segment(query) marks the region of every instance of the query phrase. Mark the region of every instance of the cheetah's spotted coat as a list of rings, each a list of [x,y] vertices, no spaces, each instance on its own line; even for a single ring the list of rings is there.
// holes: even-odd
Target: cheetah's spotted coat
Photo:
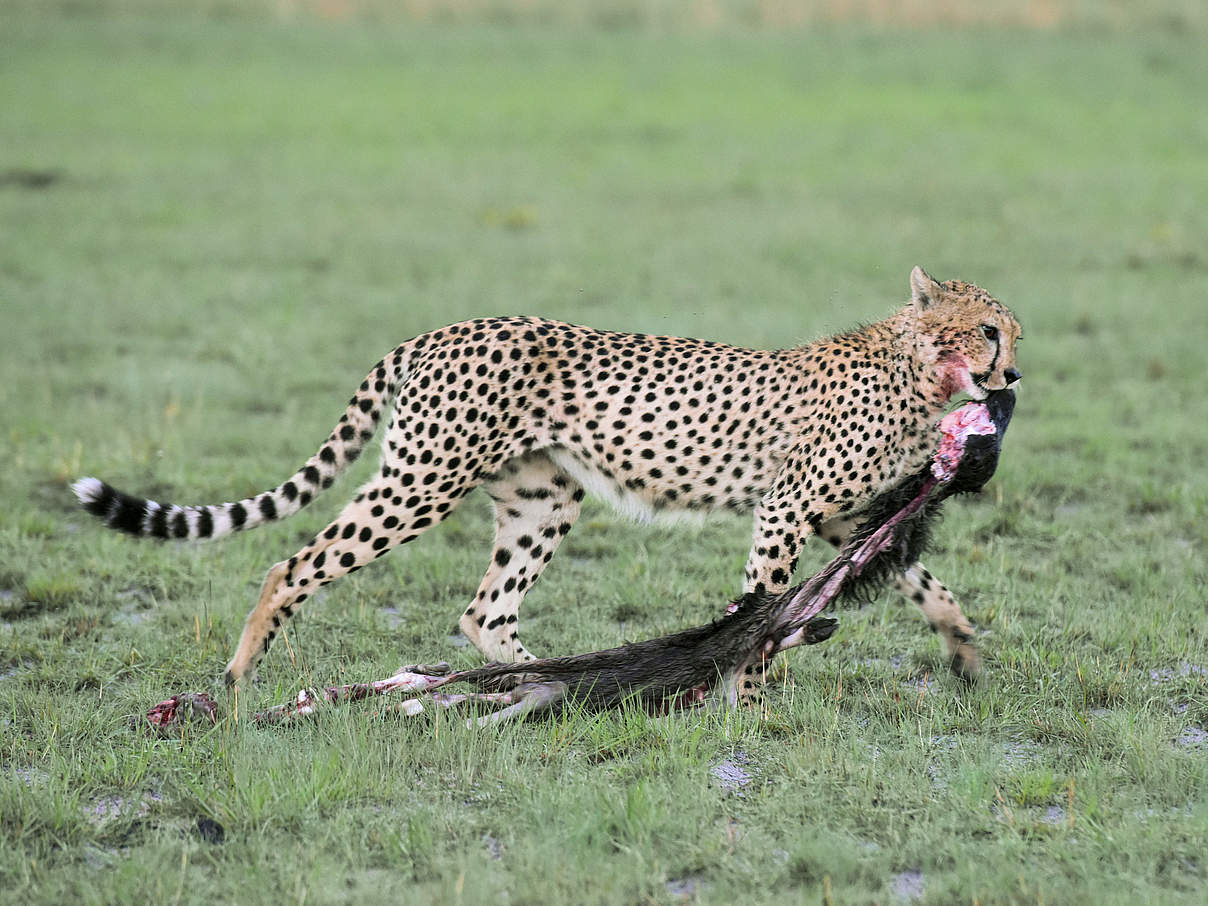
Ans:
[[[957,392],[979,397],[1019,380],[1013,348],[1021,330],[1009,310],[978,287],[958,281],[936,282],[917,267],[911,275],[912,301],[892,317],[849,333],[787,350],[756,351],[700,340],[615,333],[534,318],[478,319],[430,332],[398,346],[373,368],[324,445],[302,468],[276,489],[235,503],[185,507],[132,498],[91,477],[74,485],[83,504],[117,530],[165,538],[214,538],[294,514],[330,485],[387,420],[380,469],[335,519],[295,556],[272,567],[225,674],[230,683],[249,677],[284,620],[317,588],[370,562],[443,520],[469,491],[481,485],[495,502],[495,548],[477,593],[460,620],[463,631],[489,659],[509,661],[531,658],[518,636],[518,608],[578,516],[586,488],[635,516],[723,509],[755,512],[753,541],[745,572],[744,591],[781,592],[788,584],[803,542],[813,532],[838,545],[870,499],[922,465],[937,445],[936,422]],[[897,583],[942,636],[955,669],[969,675],[979,667],[969,625],[950,593],[917,563]]]

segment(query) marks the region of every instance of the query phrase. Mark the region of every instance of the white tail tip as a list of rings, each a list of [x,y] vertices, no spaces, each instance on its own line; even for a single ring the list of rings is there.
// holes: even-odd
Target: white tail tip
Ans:
[[[103,484],[99,479],[91,477],[85,477],[78,480],[70,486],[72,490],[81,504],[87,505],[96,501],[102,496]]]

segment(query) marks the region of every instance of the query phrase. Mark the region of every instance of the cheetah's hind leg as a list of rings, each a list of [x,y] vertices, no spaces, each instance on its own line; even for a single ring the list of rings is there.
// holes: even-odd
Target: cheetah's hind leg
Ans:
[[[455,482],[420,493],[413,493],[399,506],[392,502],[402,495],[383,475],[366,484],[333,522],[290,560],[277,563],[270,570],[263,585],[258,602],[247,618],[235,653],[224,672],[227,685],[243,683],[253,678],[256,665],[268,650],[279,628],[314,591],[335,579],[352,572],[387,553],[394,547],[412,541],[427,529],[443,520],[473,485]]]
[[[459,620],[463,633],[490,660],[508,663],[534,659],[519,639],[518,611],[522,600],[535,583],[579,515],[584,492],[580,484],[540,451],[512,458],[484,487],[494,503],[496,522],[495,540],[491,561],[472,602]]]

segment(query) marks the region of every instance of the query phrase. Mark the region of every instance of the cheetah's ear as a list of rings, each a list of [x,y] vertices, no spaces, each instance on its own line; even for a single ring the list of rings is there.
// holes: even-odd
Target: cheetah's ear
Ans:
[[[911,272],[910,279],[913,303],[920,310],[926,310],[939,300],[943,291],[939,284],[919,266],[915,266]]]

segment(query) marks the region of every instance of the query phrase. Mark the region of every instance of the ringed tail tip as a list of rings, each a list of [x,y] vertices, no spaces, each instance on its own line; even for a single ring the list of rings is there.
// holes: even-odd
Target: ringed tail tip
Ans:
[[[99,479],[92,477],[82,477],[70,486],[80,504],[87,510],[97,515],[105,515],[108,509],[103,507],[106,496],[107,486]]]
[[[149,511],[158,511],[164,509],[157,504],[130,496],[93,477],[84,477],[73,483],[71,488],[81,505],[86,511],[102,520],[110,527],[133,535],[154,534],[160,537],[168,537],[167,533],[146,528],[145,521]]]

